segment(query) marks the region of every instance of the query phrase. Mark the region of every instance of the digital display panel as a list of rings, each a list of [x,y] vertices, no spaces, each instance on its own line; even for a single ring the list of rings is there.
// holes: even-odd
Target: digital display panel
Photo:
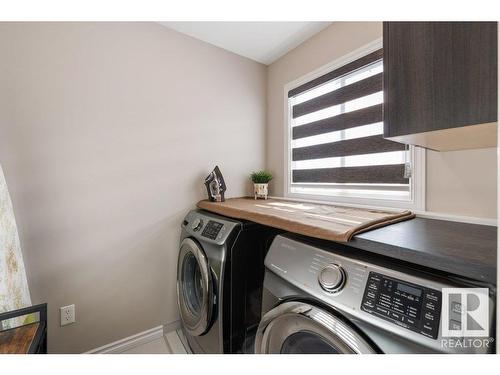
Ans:
[[[422,290],[405,284],[399,283],[398,282],[397,289],[400,291],[408,293],[417,297],[420,297],[422,293]]]
[[[439,331],[442,295],[440,291],[406,282],[380,274],[371,271],[366,285],[361,307],[362,310],[384,320],[389,321],[402,327],[433,339],[437,339]]]

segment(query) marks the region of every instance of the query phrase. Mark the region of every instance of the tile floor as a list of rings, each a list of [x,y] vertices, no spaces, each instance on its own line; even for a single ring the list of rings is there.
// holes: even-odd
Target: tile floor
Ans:
[[[154,340],[140,345],[125,351],[120,354],[186,354],[186,351],[179,337],[179,333],[176,331],[172,331],[168,333],[163,337]]]

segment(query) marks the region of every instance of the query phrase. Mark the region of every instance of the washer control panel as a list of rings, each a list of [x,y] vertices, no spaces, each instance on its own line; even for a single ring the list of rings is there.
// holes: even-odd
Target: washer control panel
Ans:
[[[209,220],[202,233],[202,236],[210,239],[215,240],[217,237],[223,226],[223,224],[219,222],[213,220]]]
[[[386,276],[375,272],[370,272],[363,297],[361,308],[364,311],[435,340],[438,336],[440,318],[441,312],[441,292],[404,281]]]

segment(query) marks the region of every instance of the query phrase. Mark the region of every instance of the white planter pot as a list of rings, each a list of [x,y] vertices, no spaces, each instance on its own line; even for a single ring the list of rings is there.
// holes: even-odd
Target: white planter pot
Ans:
[[[268,183],[254,183],[254,199],[261,198],[267,199],[268,195]]]

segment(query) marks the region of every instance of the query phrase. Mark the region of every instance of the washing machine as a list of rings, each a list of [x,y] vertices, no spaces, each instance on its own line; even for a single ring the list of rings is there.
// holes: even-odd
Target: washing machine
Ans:
[[[207,353],[212,354],[253,352],[256,332],[261,316],[261,300],[264,272],[264,258],[273,238],[280,231],[250,222],[232,219],[201,210],[193,210],[187,214],[182,224],[177,273],[177,297],[182,329],[190,350],[194,353]]]
[[[352,353],[362,354],[387,353],[494,353],[494,303],[495,291],[491,285],[486,296],[490,306],[486,311],[489,323],[488,337],[473,338],[475,345],[470,338],[444,337],[441,311],[445,288],[472,288],[488,287],[478,283],[441,274],[404,263],[371,255],[344,245],[325,241],[316,241],[300,236],[287,234],[276,236],[265,259],[265,276],[263,292],[263,316],[256,335],[255,352],[260,354],[275,353]],[[460,324],[460,294],[447,294],[450,324]]]

